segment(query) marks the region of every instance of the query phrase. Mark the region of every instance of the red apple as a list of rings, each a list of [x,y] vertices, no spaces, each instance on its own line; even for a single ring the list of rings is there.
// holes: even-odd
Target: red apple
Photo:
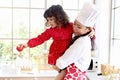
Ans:
[[[19,44],[16,48],[19,52],[24,51],[22,50],[26,47],[22,44]]]

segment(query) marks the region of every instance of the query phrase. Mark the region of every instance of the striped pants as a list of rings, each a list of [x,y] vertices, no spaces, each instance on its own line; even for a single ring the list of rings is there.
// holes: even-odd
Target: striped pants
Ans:
[[[73,64],[71,64],[71,65],[67,67],[67,68],[66,74],[63,80],[87,80],[86,73],[87,72],[82,72]]]

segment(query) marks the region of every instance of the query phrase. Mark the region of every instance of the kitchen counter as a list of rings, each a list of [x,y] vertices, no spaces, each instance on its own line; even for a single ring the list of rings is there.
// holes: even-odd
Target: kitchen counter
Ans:
[[[25,72],[15,73],[17,74],[13,73],[12,74],[6,73],[7,74],[3,73],[0,73],[0,80],[54,80],[55,76],[57,75],[57,71],[51,70],[42,70],[38,73],[37,71],[36,73],[32,72]]]
[[[57,71],[51,70],[42,70],[38,73],[32,73],[28,72],[30,73],[24,72],[23,72],[15,74],[2,74],[1,72],[0,76],[0,80],[41,80],[39,79],[44,80],[54,80],[55,76],[58,74]],[[102,80],[100,76],[99,75],[98,77],[96,72],[89,71],[88,73],[87,71],[87,75],[89,79],[90,80]]]
[[[6,73],[0,72],[0,80],[54,80],[55,76],[59,73],[57,71],[53,70],[42,70],[39,72],[26,72],[12,73]],[[97,76],[97,73],[93,71],[89,71],[88,70],[87,75],[89,79],[90,80],[102,80],[102,77],[101,76]]]
[[[107,75],[106,76],[100,75],[98,76],[96,72],[88,72],[87,75],[89,79],[90,80],[120,80],[120,78],[119,74],[115,74]]]
[[[94,80],[92,79],[97,80],[98,77],[96,72],[90,71],[87,72],[87,78],[88,76],[89,80]]]
[[[104,80],[102,79],[103,77],[102,76],[98,76],[96,72],[92,71],[88,71],[87,74],[87,78],[88,76],[89,80]]]
[[[57,71],[53,70],[42,70],[39,72],[27,72],[13,73],[5,73],[7,74],[3,73],[0,73],[0,77],[47,77],[45,76],[49,77],[53,77],[57,75],[59,73]]]

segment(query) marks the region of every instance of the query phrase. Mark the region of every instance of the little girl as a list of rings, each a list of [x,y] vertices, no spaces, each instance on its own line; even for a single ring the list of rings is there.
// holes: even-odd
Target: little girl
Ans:
[[[47,21],[47,25],[50,25],[50,28],[47,29],[42,33],[36,37],[29,40],[28,41],[26,44],[20,44],[17,46],[17,50],[20,51],[21,51],[25,48],[27,47],[32,48],[37,46],[43,43],[51,38],[53,39],[53,41],[50,47],[48,57],[48,64],[53,65],[57,64],[56,63],[56,61],[60,56],[64,55],[63,54],[69,46],[72,39],[73,29],[73,23],[69,22],[68,16],[67,15],[63,9],[60,5],[53,5],[45,11],[44,16]],[[94,32],[93,30],[91,33]],[[92,33],[91,36],[93,35]]]
[[[47,29],[42,33],[36,37],[29,40],[28,41],[26,44],[22,44],[18,45],[18,47],[23,46],[23,48],[29,47],[30,48],[36,47],[37,46],[43,43],[51,38],[53,39],[53,41],[50,47],[48,57],[48,64],[54,65],[56,64],[56,60],[62,55],[63,55],[64,51],[69,47],[71,39],[72,39],[73,29],[72,27],[73,25],[74,24],[69,22],[67,14],[64,12],[63,8],[59,5],[52,5],[51,7],[47,9],[44,13],[44,16],[47,21],[47,25],[50,25],[50,28]],[[22,51],[21,49],[20,51]]]

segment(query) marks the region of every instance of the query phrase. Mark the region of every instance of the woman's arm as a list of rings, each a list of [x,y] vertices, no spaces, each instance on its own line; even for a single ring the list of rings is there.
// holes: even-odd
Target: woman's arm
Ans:
[[[79,59],[84,55],[84,52],[85,54],[87,50],[90,50],[91,46],[90,42],[87,42],[91,40],[90,39],[87,35],[86,37],[80,38],[75,41],[66,51],[63,55],[64,56],[62,56],[57,60],[56,65],[57,66],[61,69],[63,69],[69,65],[73,63]],[[87,36],[87,40],[85,39]]]

